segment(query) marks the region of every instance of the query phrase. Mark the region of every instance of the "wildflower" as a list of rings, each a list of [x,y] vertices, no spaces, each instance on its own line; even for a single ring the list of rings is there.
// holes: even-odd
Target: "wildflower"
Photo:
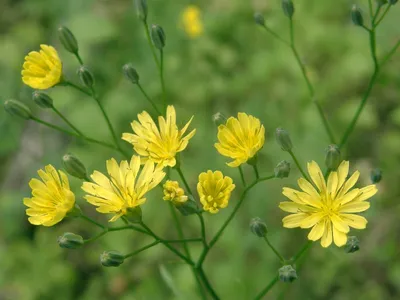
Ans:
[[[193,130],[185,136],[184,135],[194,117],[191,118],[181,130],[179,130],[176,124],[176,114],[174,106],[170,105],[167,109],[166,118],[159,116],[158,118],[159,128],[158,128],[149,114],[145,111],[138,115],[139,122],[135,121],[131,123],[132,128],[135,134],[125,133],[123,134],[122,139],[132,144],[135,150],[142,158],[142,163],[150,160],[164,167],[167,166],[174,167],[176,164],[176,154],[184,150],[187,146],[189,141],[194,135],[197,130]]]
[[[227,165],[231,167],[237,167],[254,157],[263,146],[265,141],[265,129],[263,125],[261,125],[260,120],[250,115],[243,113],[238,113],[238,118],[231,117],[227,120],[226,125],[220,125],[218,128],[218,137],[219,143],[214,144],[216,148],[221,155],[229,157],[235,160],[227,164]]]
[[[164,191],[163,189],[164,195],[163,199],[167,201],[171,201],[175,204],[181,204],[187,201],[188,200],[188,196],[186,196],[184,191],[183,189],[179,187],[179,183],[176,181],[167,180],[165,184],[163,185]]]
[[[88,182],[83,182],[82,189],[89,194],[84,197],[90,204],[97,206],[96,210],[101,213],[111,213],[116,214],[110,220],[110,222],[115,221],[122,216],[129,214],[130,211],[146,202],[145,194],[159,184],[166,174],[159,168],[155,168],[153,161],[147,161],[140,173],[141,158],[138,156],[133,155],[130,162],[124,160],[118,165],[117,161],[113,158],[106,162],[108,177],[96,170],[91,176],[94,183]]]
[[[282,210],[292,213],[292,214],[283,218],[283,226],[287,228],[293,228],[297,227],[306,228],[312,228],[308,235],[308,239],[314,241],[321,239],[321,246],[328,247],[332,242],[332,237],[335,244],[339,247],[344,246],[347,241],[347,234],[351,227],[357,229],[365,229],[367,221],[364,217],[354,214],[365,211],[370,207],[370,203],[365,201],[375,195],[377,190],[374,184],[363,188],[356,188],[352,189],[356,183],[360,175],[359,171],[354,172],[347,181],[346,179],[349,172],[349,161],[343,161],[338,168],[337,172],[331,172],[326,183],[323,175],[317,163],[313,161],[308,165],[308,171],[315,187],[303,177],[298,180],[298,184],[302,191],[298,191],[290,188],[283,188],[283,194],[293,202],[281,202],[279,206]]]
[[[213,172],[208,169],[207,173],[204,172],[199,175],[199,181],[197,185],[197,190],[200,197],[200,201],[203,205],[203,209],[212,213],[217,213],[219,210],[219,208],[225,208],[228,204],[231,194],[235,187],[231,178],[227,176],[223,176],[222,172],[218,171]]]
[[[185,9],[182,14],[182,21],[183,27],[187,35],[191,38],[195,38],[203,34],[204,29],[203,28],[203,24],[201,18],[201,12],[199,8],[194,5],[190,5],[185,8]]]
[[[75,196],[70,189],[68,178],[64,172],[58,171],[51,165],[47,165],[44,170],[41,169],[37,172],[43,181],[34,178],[30,180],[29,185],[32,190],[32,198],[24,198],[24,204],[28,207],[25,213],[29,216],[28,220],[31,224],[35,225],[52,226],[60,222],[66,215],[70,211],[74,208],[75,202]]]
[[[39,52],[35,51],[30,52],[25,58],[25,61],[23,65],[22,76],[22,81],[27,85],[35,89],[47,89],[54,86],[60,82],[62,77],[62,63],[55,48],[51,46],[45,45],[40,45],[41,49]]]

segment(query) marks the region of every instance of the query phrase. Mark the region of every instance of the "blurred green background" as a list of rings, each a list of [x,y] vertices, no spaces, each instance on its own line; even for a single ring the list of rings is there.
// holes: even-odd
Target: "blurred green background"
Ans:
[[[283,15],[279,0],[207,0],[201,1],[149,0],[149,23],[161,24],[166,31],[165,67],[168,98],[177,107],[179,123],[183,124],[194,114],[193,127],[197,128],[197,133],[182,156],[184,170],[191,186],[195,188],[198,174],[208,169],[220,169],[238,183],[228,208],[215,215],[205,215],[208,237],[212,236],[230,213],[242,189],[237,170],[226,166],[227,159],[219,156],[213,146],[216,139],[216,127],[211,116],[218,111],[228,117],[242,110],[261,119],[266,129],[266,143],[260,155],[261,173],[268,176],[279,161],[291,158],[275,144],[274,131],[279,125],[290,131],[296,152],[303,165],[313,159],[323,165],[328,140],[291,52],[255,24],[252,17],[255,10],[263,13],[270,27],[284,36],[288,37],[288,20]],[[66,220],[53,228],[35,227],[27,223],[22,198],[30,194],[28,183],[38,169],[50,163],[61,169],[61,156],[69,151],[76,154],[91,170],[105,170],[105,160],[119,155],[104,148],[73,139],[32,122],[10,117],[0,110],[0,299],[197,299],[195,283],[189,268],[160,245],[126,261],[120,268],[102,268],[98,260],[103,250],[118,250],[127,254],[151,241],[139,233],[128,232],[112,233],[80,250],[65,251],[56,244],[57,237],[67,231],[90,237],[99,231],[82,220]],[[40,0],[0,0],[0,88],[2,101],[11,98],[21,100],[43,119],[64,126],[56,116],[35,106],[31,99],[32,90],[22,84],[20,74],[24,56],[42,43],[54,45],[63,59],[65,74],[77,83],[76,71],[78,64],[72,55],[64,50],[57,39],[57,26],[66,25],[75,33],[86,65],[94,72],[99,92],[118,134],[131,131],[129,124],[140,111],[152,110],[137,88],[123,78],[120,67],[128,61],[136,65],[144,88],[155,100],[161,97],[157,71],[131,0]],[[400,299],[400,251],[399,194],[400,158],[399,57],[397,53],[382,72],[344,154],[351,162],[351,168],[361,170],[360,186],[370,184],[369,173],[376,166],[383,170],[384,178],[366,216],[369,221],[367,230],[351,232],[361,239],[361,251],[351,255],[333,246],[324,250],[318,243],[314,244],[299,275],[300,279],[290,285],[279,283],[265,299]],[[341,136],[355,112],[372,72],[367,32],[350,24],[350,9],[353,2],[347,0],[321,1],[295,1],[296,42],[337,139]],[[280,193],[283,186],[294,186],[300,173],[294,166],[290,178],[266,182],[253,189],[236,217],[206,260],[205,270],[222,299],[252,299],[275,275],[279,266],[276,258],[264,242],[252,235],[248,229],[250,218],[258,216],[268,223],[270,240],[289,258],[305,243],[307,231],[282,229],[281,220],[284,214],[277,205],[285,198]],[[49,91],[58,109],[87,134],[98,139],[110,140],[107,128],[93,100],[69,88],[57,87]],[[145,222],[163,237],[177,238],[167,205],[156,190],[143,207]],[[400,8],[397,4],[378,28],[378,54],[382,57],[400,37]],[[184,8],[193,2],[202,9],[205,33],[194,40],[186,37],[179,20]],[[105,224],[107,220],[82,200],[81,181],[70,178],[78,201],[87,214]],[[181,217],[186,235],[196,237],[200,234],[196,217]],[[367,18],[367,1],[357,1]],[[246,177],[251,180],[253,171],[245,165]],[[200,245],[193,244],[193,251],[198,253]]]

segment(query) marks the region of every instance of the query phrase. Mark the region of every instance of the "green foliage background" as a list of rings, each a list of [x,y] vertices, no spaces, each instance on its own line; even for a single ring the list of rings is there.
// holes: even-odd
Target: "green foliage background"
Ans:
[[[198,174],[208,169],[219,169],[236,180],[237,186],[229,207],[216,215],[206,215],[208,237],[212,236],[229,214],[241,190],[238,171],[225,165],[226,159],[218,155],[212,144],[216,141],[216,127],[211,118],[216,111],[228,116],[244,111],[261,119],[266,129],[266,143],[260,158],[261,173],[269,176],[278,162],[290,157],[275,144],[274,131],[279,125],[290,131],[297,155],[304,164],[313,159],[323,165],[324,150],[329,143],[316,110],[310,99],[299,69],[290,51],[253,23],[253,11],[263,12],[269,26],[284,36],[288,36],[288,22],[281,11],[279,0],[207,0],[201,1],[149,0],[149,22],[162,25],[168,37],[165,55],[168,98],[177,108],[179,121],[183,124],[194,113],[193,127],[197,128],[197,133],[182,156],[184,171],[194,189]],[[160,245],[127,261],[119,268],[101,268],[98,257],[103,250],[131,251],[149,243],[148,238],[133,232],[112,233],[81,250],[66,251],[57,247],[56,238],[68,230],[89,237],[98,229],[80,220],[67,220],[52,228],[34,227],[27,222],[21,198],[29,195],[28,181],[36,175],[36,170],[50,163],[61,169],[61,155],[70,151],[82,159],[90,170],[105,170],[105,159],[120,156],[106,149],[69,138],[37,124],[12,118],[0,110],[0,299],[197,299],[195,283],[189,268]],[[38,109],[31,101],[31,89],[22,84],[20,74],[24,56],[42,43],[54,45],[62,57],[65,73],[75,82],[78,64],[70,54],[63,50],[57,39],[57,26],[66,25],[76,34],[85,63],[94,71],[102,100],[119,134],[131,130],[129,125],[139,111],[151,109],[136,87],[124,80],[120,69],[125,62],[136,64],[143,85],[150,95],[157,99],[161,97],[157,71],[131,0],[74,0],[66,1],[44,0],[0,0],[0,90],[2,99],[15,98],[29,105],[36,114],[49,121],[63,125],[52,113]],[[366,216],[369,221],[367,230],[354,232],[361,240],[361,251],[350,255],[334,247],[323,249],[316,242],[308,255],[298,281],[290,285],[278,283],[267,299],[400,299],[399,175],[400,141],[399,74],[400,62],[398,53],[382,72],[345,152],[345,157],[351,161],[351,168],[361,170],[360,185],[370,184],[369,172],[377,166],[383,170],[384,178]],[[337,139],[341,136],[355,112],[372,72],[367,33],[351,24],[349,12],[353,3],[347,0],[323,1],[295,1],[296,42]],[[280,192],[283,186],[294,186],[300,173],[294,166],[290,178],[261,184],[251,192],[240,211],[206,261],[206,272],[222,299],[252,299],[276,274],[279,264],[264,242],[252,235],[248,229],[249,220],[257,215],[267,222],[271,241],[288,257],[305,243],[307,231],[282,229],[281,220],[284,215],[277,204],[284,199]],[[88,135],[101,139],[111,139],[105,124],[93,100],[64,86],[49,91],[57,108]],[[176,233],[168,208],[158,191],[153,193],[144,207],[145,222],[163,237],[176,238]],[[196,3],[203,11],[205,34],[197,40],[187,39],[179,23],[180,13],[190,3]],[[378,54],[385,54],[400,37],[400,9],[398,4],[378,28]],[[88,214],[102,222],[107,222],[82,200],[79,180],[71,179],[79,203]],[[182,218],[186,235],[196,237],[200,234],[196,217]],[[366,18],[368,1],[358,1]],[[245,167],[246,178],[253,178],[252,169]]]

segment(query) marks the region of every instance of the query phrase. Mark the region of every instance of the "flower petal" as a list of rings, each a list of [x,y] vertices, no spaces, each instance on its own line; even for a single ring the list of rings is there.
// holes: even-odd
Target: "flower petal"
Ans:
[[[325,181],[324,176],[318,164],[314,161],[311,161],[313,162],[307,164],[308,172],[309,173],[312,180],[315,184],[321,193],[322,192],[326,190],[326,185]]]
[[[301,228],[309,228],[313,226],[317,223],[321,221],[321,220],[324,216],[325,215],[321,212],[316,212],[318,213],[312,213],[311,215],[309,214],[301,223]]]
[[[325,230],[325,221],[320,221],[312,228],[308,235],[308,239],[314,241],[315,241],[319,240],[322,236]]]
[[[338,208],[338,211],[341,213],[353,213],[362,212],[366,210],[370,207],[370,203],[368,202],[362,201],[364,202],[355,202],[353,201]]]
[[[334,242],[336,246],[340,247],[344,246],[347,242],[347,234],[341,231],[339,231],[334,225],[333,230],[333,236]]]
[[[300,227],[301,222],[309,215],[304,213],[303,213],[300,213],[296,214],[292,214],[287,216],[283,218],[283,226],[286,228],[291,228]]]
[[[325,229],[321,239],[321,246],[325,248],[329,247],[331,245],[332,241],[332,225],[330,221],[329,220],[325,220]]]
[[[348,226],[349,226],[356,229],[365,229],[368,222],[364,217],[358,215],[352,214],[340,214],[340,216],[344,222],[346,222]]]

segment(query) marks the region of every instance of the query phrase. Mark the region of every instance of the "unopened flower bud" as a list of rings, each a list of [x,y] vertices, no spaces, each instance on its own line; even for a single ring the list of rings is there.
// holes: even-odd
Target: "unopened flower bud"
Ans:
[[[332,144],[331,146],[330,144],[326,150],[326,152],[325,163],[328,169],[332,170],[336,170],[339,165],[341,161],[341,155],[339,147],[336,145]]]
[[[160,50],[164,48],[165,46],[166,38],[165,33],[161,26],[157,25],[152,25],[151,28],[151,38],[153,43],[156,48]]]
[[[376,184],[374,183],[379,183],[382,179],[382,173],[381,169],[378,168],[373,170],[372,169],[370,177],[372,182],[372,183]]]
[[[123,69],[123,73],[127,80],[128,80],[133,84],[138,84],[139,82],[139,75],[134,67],[132,63],[128,63],[124,65],[122,69]]]
[[[357,6],[358,5],[353,5],[351,12],[351,16],[353,24],[357,26],[363,26],[364,24],[363,17],[361,13],[361,12]]]
[[[75,54],[77,54],[79,49],[78,47],[78,43],[73,33],[66,27],[62,26],[58,28],[58,37],[61,43],[68,52]]]
[[[267,234],[268,230],[266,225],[260,218],[256,217],[257,218],[253,218],[250,222],[250,229],[253,234],[259,237],[265,237]]]
[[[276,139],[282,150],[287,151],[291,151],[292,147],[293,149],[292,141],[291,141],[289,133],[285,130],[281,128],[277,128],[276,131]]]
[[[146,0],[135,0],[135,5],[138,18],[144,22],[146,22],[147,17],[148,13],[148,9],[147,2]]]
[[[15,100],[8,100],[4,102],[4,107],[7,113],[11,114],[9,115],[20,117],[27,120],[31,118],[32,117],[32,113],[30,109],[26,105],[19,101]]]
[[[279,163],[278,164],[274,169],[274,173],[276,178],[280,178],[280,179],[288,177],[290,173],[290,164],[288,161],[284,160]]]
[[[292,282],[297,279],[297,274],[295,269],[290,265],[285,265],[279,269],[279,279],[283,282]]]
[[[261,13],[256,12],[254,15],[254,19],[255,23],[261,26],[265,26],[265,19]]]
[[[179,211],[183,216],[188,216],[197,213],[201,212],[200,211],[196,201],[190,196],[188,196],[188,200],[183,203],[174,203],[174,205]]]
[[[388,1],[390,5],[394,5],[399,1],[397,0],[388,0]]]
[[[127,209],[127,213],[125,216],[130,222],[135,223],[140,223],[142,220],[142,209],[139,207],[141,206],[135,206],[137,207],[129,208]]]
[[[117,267],[121,265],[124,261],[125,257],[124,255],[117,251],[104,251],[100,256],[100,261],[103,266],[108,267]]]
[[[287,17],[292,18],[293,15],[295,10],[294,11],[294,6],[292,1],[290,0],[282,0],[282,8],[284,13]]]
[[[40,107],[45,109],[48,108],[52,108],[53,106],[53,102],[52,98],[45,93],[37,91],[35,91],[34,93],[33,91],[32,97],[33,101]]]
[[[360,249],[359,244],[360,243],[357,237],[355,236],[349,236],[347,240],[347,242],[345,246],[344,247],[345,252],[349,253],[353,253],[359,250]]]
[[[90,70],[86,67],[85,66],[81,66],[78,70],[78,75],[82,84],[86,87],[90,89],[92,89],[94,85],[94,77]]]
[[[72,154],[67,154],[62,157],[63,165],[67,173],[72,176],[81,179],[86,179],[87,177],[87,173],[86,169],[84,165],[77,157]]]
[[[62,236],[58,237],[58,243],[61,248],[72,249],[77,249],[81,247],[84,243],[82,236],[74,234],[75,233],[66,232],[68,233],[64,233]]]

